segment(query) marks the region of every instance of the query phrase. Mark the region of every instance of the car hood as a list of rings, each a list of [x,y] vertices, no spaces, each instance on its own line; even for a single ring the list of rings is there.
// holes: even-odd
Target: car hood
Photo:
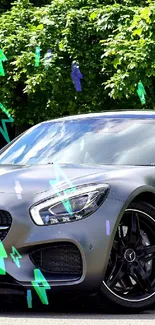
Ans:
[[[144,173],[144,168],[146,172],[147,171],[155,167],[151,167],[117,166],[111,165],[102,165],[98,166],[90,165],[79,165],[63,164],[59,164],[61,172],[58,174],[55,165],[33,165],[29,166],[11,165],[0,165],[0,193],[13,193],[32,194],[30,193],[37,194],[42,193],[50,190],[52,186],[50,181],[58,181],[60,187],[65,188],[78,185],[91,183],[95,182],[99,182],[106,183],[111,180],[128,178],[129,180],[135,173],[136,177],[146,174],[150,174],[147,172]]]

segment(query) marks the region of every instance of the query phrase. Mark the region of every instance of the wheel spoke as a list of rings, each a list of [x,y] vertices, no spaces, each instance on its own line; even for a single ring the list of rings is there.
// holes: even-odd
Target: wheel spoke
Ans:
[[[123,226],[121,223],[118,227],[118,232],[119,242],[119,246],[121,246],[125,247],[124,238],[125,240],[123,232]]]
[[[111,259],[112,270],[109,270],[107,273],[107,278],[109,279],[111,275],[112,275],[116,268],[117,258],[117,256],[115,256],[115,260],[112,261]]]
[[[150,255],[146,257],[145,256],[143,260],[144,262],[145,263],[146,263],[155,258],[155,254],[154,256]]]
[[[130,289],[130,291],[133,286],[132,281],[131,283],[130,275],[129,277],[128,273],[125,273],[123,277],[122,281],[124,284],[124,288],[126,289]]]
[[[155,254],[155,245],[150,245],[152,246],[145,246],[142,248],[142,252],[143,256],[150,254]]]
[[[119,246],[117,241],[114,241],[113,244],[113,248],[117,253],[119,250]]]
[[[134,244],[138,244],[136,243],[141,242],[140,228],[139,219],[137,212],[133,211],[132,211],[130,224],[129,227],[128,232],[129,232],[128,236],[129,234],[129,243]]]
[[[138,254],[141,261],[142,259],[145,263],[149,261],[150,260],[155,258],[155,245],[153,245],[149,246],[151,245],[147,246],[140,247],[140,249],[138,249]]]
[[[119,267],[116,269],[115,267],[115,270],[111,273],[107,282],[107,285],[111,288],[115,286],[120,280],[123,276],[125,273],[127,269],[126,265],[124,263],[120,263]]]
[[[131,275],[132,277],[141,288],[146,292],[152,293],[153,291],[153,289],[146,273],[141,264],[139,263],[137,267],[132,269],[131,271]]]

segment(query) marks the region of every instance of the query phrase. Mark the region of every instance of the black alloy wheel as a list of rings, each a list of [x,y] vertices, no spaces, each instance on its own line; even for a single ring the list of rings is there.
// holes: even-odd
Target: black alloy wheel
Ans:
[[[117,229],[107,268],[105,277],[101,287],[101,297],[108,299],[108,303],[115,307],[125,307],[125,310],[131,311],[133,309],[138,311],[143,310],[151,306],[155,301],[155,208],[146,203],[133,203],[125,212]]]

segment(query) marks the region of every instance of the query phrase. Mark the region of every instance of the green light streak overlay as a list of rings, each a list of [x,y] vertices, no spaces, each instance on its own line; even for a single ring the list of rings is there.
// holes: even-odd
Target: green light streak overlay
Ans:
[[[19,259],[23,258],[22,257],[14,246],[12,246],[12,253],[10,255],[12,258],[14,262],[17,266],[19,269],[20,267],[20,263]]]
[[[62,195],[60,193],[56,188],[56,186],[59,182],[60,181],[60,177],[61,175],[66,182],[71,188],[63,191],[64,195],[68,193],[72,193],[76,191],[76,189],[68,178],[62,170],[58,165],[54,165],[55,169],[56,179],[54,180],[50,180],[49,182],[50,184],[53,188],[55,192],[60,199],[65,208],[70,215],[72,215],[73,214],[71,204],[69,199],[62,199]]]
[[[2,124],[3,128],[1,127],[0,126],[0,131],[3,136],[5,139],[8,144],[10,141],[10,139],[8,133],[7,128],[5,123],[11,122],[10,123],[14,122],[14,120],[6,109],[2,104],[3,103],[0,103],[0,107],[5,114],[7,115],[8,119],[1,119]]]
[[[145,104],[146,102],[145,98],[146,92],[143,84],[140,80],[138,83],[138,86],[137,93],[140,99],[141,103],[141,104]]]
[[[0,241],[0,275],[6,275],[6,271],[5,267],[4,258],[7,258],[8,256],[6,251],[1,240]]]
[[[46,290],[51,289],[51,288],[47,281],[40,270],[38,269],[34,269],[34,275],[35,281],[33,281],[31,282],[42,303],[46,305],[48,305],[49,304],[46,292]],[[41,284],[42,286],[39,285]]]

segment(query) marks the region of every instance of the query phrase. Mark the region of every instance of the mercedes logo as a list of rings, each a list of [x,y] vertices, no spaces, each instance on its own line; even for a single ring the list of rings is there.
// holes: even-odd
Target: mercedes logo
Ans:
[[[134,250],[129,248],[129,249],[126,250],[124,254],[124,258],[129,262],[131,262],[135,261],[136,258],[136,254]]]

